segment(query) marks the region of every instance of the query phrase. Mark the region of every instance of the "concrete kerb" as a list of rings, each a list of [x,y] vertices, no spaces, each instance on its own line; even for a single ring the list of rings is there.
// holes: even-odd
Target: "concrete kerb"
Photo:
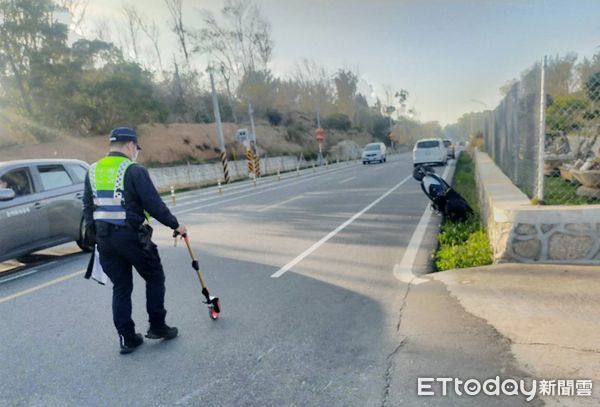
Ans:
[[[533,206],[524,194],[504,175],[487,154],[475,152],[476,177],[482,217],[489,234],[496,263],[511,261],[531,263],[581,264],[600,265],[600,205],[562,206]]]

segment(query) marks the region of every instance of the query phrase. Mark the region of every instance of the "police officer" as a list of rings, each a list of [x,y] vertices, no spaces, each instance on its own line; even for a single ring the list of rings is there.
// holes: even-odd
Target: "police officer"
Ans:
[[[177,328],[168,326],[165,322],[166,311],[164,307],[165,285],[165,277],[156,245],[150,240],[152,230],[146,222],[150,215],[161,223],[182,234],[186,232],[186,227],[178,222],[159,196],[145,168],[135,162],[141,149],[136,133],[132,128],[114,128],[110,134],[110,151],[108,155],[91,166],[85,181],[84,200],[84,214],[86,225],[86,234],[91,240],[96,242],[102,268],[113,284],[113,296],[112,300],[113,320],[120,338],[120,354],[132,353],[143,341],[142,335],[135,332],[135,324],[131,317],[132,310],[131,295],[133,288],[132,265],[146,282],[146,307],[149,318],[149,328],[145,337],[152,339],[173,339],[179,334]]]

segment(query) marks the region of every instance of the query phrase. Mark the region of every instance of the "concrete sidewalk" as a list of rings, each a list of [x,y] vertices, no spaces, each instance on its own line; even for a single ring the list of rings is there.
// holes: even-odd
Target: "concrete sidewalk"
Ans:
[[[514,264],[500,264],[491,266],[435,273],[429,276],[446,284],[449,291],[469,313],[485,320],[511,342],[511,350],[521,368],[537,379],[592,379],[594,388],[592,397],[566,397],[544,398],[546,405],[575,406],[600,405],[600,266],[584,266]]]

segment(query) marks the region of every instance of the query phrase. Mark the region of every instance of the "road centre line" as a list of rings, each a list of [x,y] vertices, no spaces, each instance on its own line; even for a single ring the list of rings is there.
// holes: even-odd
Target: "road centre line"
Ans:
[[[176,196],[177,201],[177,205],[173,206],[169,195],[164,195],[163,200],[171,210],[184,206],[223,198],[218,195],[216,186],[209,186],[211,187],[181,193]],[[343,173],[347,170],[355,169],[361,167],[359,162],[352,162],[349,166],[341,164],[329,170],[318,170],[315,174],[310,167],[304,169],[300,171],[300,177],[296,176],[294,172],[290,172],[289,175],[282,175],[282,181],[299,179],[313,179],[321,177],[323,175]],[[255,190],[259,188],[265,188],[280,184],[280,181],[276,181],[275,175],[269,175],[259,182],[256,188],[253,186],[250,180],[241,181],[240,185],[222,186],[223,194],[239,194],[251,190]],[[390,164],[402,163],[402,160],[392,160]],[[202,197],[206,197],[203,199],[198,199]]]
[[[213,193],[218,191],[218,186],[214,185],[197,190],[188,191],[180,193],[177,198],[183,200],[193,198],[197,196],[198,192]],[[222,184],[222,188],[224,192],[247,188],[253,188],[252,179],[248,178],[234,183],[230,185],[226,184]],[[256,180],[260,181],[259,185],[264,185],[278,182],[276,174],[266,175]],[[296,171],[294,170],[286,173],[282,173],[280,176],[282,181],[288,179],[297,178]],[[304,177],[308,175],[315,175],[310,167],[299,170],[300,177]],[[349,168],[351,166],[340,166],[335,167],[330,171],[336,171]],[[356,165],[358,163],[353,163],[352,166]],[[164,196],[166,201],[168,196]]]
[[[372,208],[388,196],[405,183],[412,178],[412,174],[404,179],[366,207],[339,226],[334,230],[314,244],[309,248],[272,275],[271,278],[278,278],[280,277],[296,265],[311,254],[321,246],[336,235],[366,212]]]
[[[0,304],[34,292],[42,289],[47,287],[61,282],[83,274],[86,270],[81,270],[67,275],[47,282],[33,287],[2,298],[0,298]]]
[[[49,261],[51,262],[30,266],[34,268],[27,271],[27,264],[16,268],[24,267],[22,271],[6,271],[0,274],[1,277],[3,273],[7,273],[9,276],[4,278],[0,278],[0,285],[12,281],[34,274],[49,268],[48,267],[59,262],[56,260]],[[15,274],[14,276],[10,277],[11,274]]]
[[[393,269],[393,274],[396,279],[405,283],[420,284],[429,280],[421,278],[414,275],[413,269],[415,260],[418,253],[433,212],[431,206],[430,202],[426,207],[412,236],[402,258],[400,264],[396,264]],[[443,173],[442,178],[446,179],[451,166],[449,164]]]
[[[25,273],[20,273],[15,276],[11,277],[9,277],[0,280],[0,285],[8,282],[22,278],[39,272],[41,270],[37,269],[33,269]]]
[[[208,207],[241,199],[267,192],[302,183],[318,178],[320,176],[313,176],[284,185],[273,187],[265,188],[259,191],[241,196],[191,208],[175,213],[177,215]],[[81,270],[61,277],[5,297],[0,298],[0,304],[26,295],[83,274],[86,270]],[[371,205],[350,220],[353,221],[381,200],[406,181],[408,177]],[[41,271],[38,269],[34,269],[28,273],[5,279],[0,281],[0,284]],[[335,169],[335,172],[351,169],[356,166],[353,165],[345,168]],[[340,231],[352,222],[348,221],[335,233]],[[44,266],[55,263],[56,260],[45,265]]]
[[[262,208],[257,211],[260,212],[264,212],[270,209],[273,209],[286,204],[295,200],[297,200],[303,198],[303,195],[299,195],[290,199]]]
[[[351,177],[339,182],[339,184],[344,184],[356,178],[356,176],[352,176],[354,177]]]
[[[243,199],[264,193],[285,188],[305,182],[311,181],[315,178],[313,177],[288,183],[278,186],[269,187],[256,192],[247,194],[232,198],[228,199],[221,200],[203,205],[198,206],[182,210],[183,211],[173,211],[174,215],[178,216],[187,213],[195,211],[201,209]]]
[[[218,205],[235,201],[258,195],[263,193],[268,192],[290,186],[309,181],[310,179],[307,179],[291,183],[277,187],[268,188],[252,193],[228,199],[226,199],[211,203],[190,208],[180,211],[173,211],[173,215],[179,216],[183,214],[195,211],[201,209]]]
[[[170,209],[176,208],[178,206],[184,206],[221,198],[222,197],[216,194],[217,190],[216,187],[210,187],[210,189],[199,190],[175,197],[179,202],[176,206],[172,206],[170,196],[166,196],[162,199]],[[243,181],[243,184],[229,187],[225,186],[223,187],[223,193],[238,194],[243,193],[249,190],[253,190],[259,188],[267,188],[276,185],[281,181],[275,181],[275,176],[268,176],[264,181],[259,182],[257,187],[254,187],[250,181]],[[331,169],[326,172],[320,171],[317,174],[307,171],[299,177],[293,176],[282,177],[282,181],[291,180],[295,178],[308,179],[314,179],[332,173],[339,173],[357,167],[356,163],[349,166],[340,167]],[[214,195],[201,199],[197,199],[207,195]],[[194,199],[191,201],[187,201],[190,199]]]
[[[325,175],[328,173],[324,173],[317,176],[309,177],[288,183],[284,183],[280,185],[276,182],[274,186],[266,187],[256,192],[242,195],[237,197],[221,200],[207,204],[185,209],[181,211],[176,211],[176,208],[170,208],[176,216],[195,211],[201,209],[246,198],[260,194],[264,192],[270,192],[276,190],[285,188],[319,178],[320,178],[320,175]],[[356,169],[356,165],[350,167],[333,170],[336,172],[340,172],[349,169]],[[216,197],[192,202],[197,203],[217,199],[222,197]],[[239,194],[247,191],[239,191],[234,194]],[[256,189],[253,186],[250,190]],[[403,161],[397,161],[397,163],[401,163]],[[190,203],[184,204],[187,205],[192,204]]]

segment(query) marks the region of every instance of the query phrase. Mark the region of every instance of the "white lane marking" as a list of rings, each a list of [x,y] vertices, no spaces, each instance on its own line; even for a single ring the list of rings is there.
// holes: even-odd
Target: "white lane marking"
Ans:
[[[59,278],[49,281],[45,283],[11,295],[1,298],[0,299],[0,304],[34,292],[42,289],[47,287],[61,282],[83,274],[86,270],[81,270],[76,272],[75,272]]]
[[[186,199],[194,198],[193,200],[179,203],[173,207],[170,196],[163,199],[168,208],[172,210],[178,207],[196,204],[202,202],[219,199],[222,197],[214,193],[217,191],[216,187],[210,187],[210,189],[205,189],[190,193],[184,197],[178,198],[176,199]],[[227,193],[235,188],[240,190],[229,192],[232,195],[241,194],[245,192],[262,188],[272,188],[280,182],[278,181],[274,181],[274,176],[270,176],[259,183],[255,188],[251,183],[244,181],[244,185],[232,187],[223,186],[223,194]],[[302,181],[309,179],[319,178],[324,175],[332,173],[342,173],[355,168],[356,164],[353,163],[351,166],[335,168],[326,172],[315,173],[306,171],[305,175],[301,172],[300,178]],[[282,180],[293,180],[298,177],[290,175],[291,176],[282,177]],[[288,185],[281,185],[280,188],[286,187]],[[206,197],[202,199],[197,199],[201,197]]]
[[[5,283],[25,277],[39,272],[44,270],[43,269],[49,268],[47,267],[54,264],[55,264],[59,261],[55,260],[54,260],[47,263],[40,265],[40,269],[36,268],[24,273],[19,273],[16,275],[12,277],[8,277],[4,279],[0,279],[0,285]]]
[[[356,178],[356,176],[352,176],[354,177],[351,177],[339,182],[339,184],[344,184]]]
[[[413,273],[414,263],[432,215],[431,204],[429,203],[426,207],[422,216],[411,238],[400,263],[395,265],[393,269],[393,274],[395,278],[405,283],[420,284],[429,280],[420,278]],[[446,179],[451,166],[449,164],[443,173],[442,178]]]
[[[268,210],[273,209],[286,204],[295,200],[301,199],[303,196],[304,195],[300,195],[284,201],[265,207],[258,210],[258,212],[264,212]]]
[[[219,201],[190,208],[179,211],[173,211],[173,214],[177,216],[187,213],[197,211],[197,210],[222,204],[247,198],[253,196],[268,192],[285,188],[310,181],[312,181],[317,177],[311,177],[309,178],[303,179],[285,184],[280,186],[275,186],[268,188],[262,189],[256,192],[247,194],[232,198],[228,199],[220,200]],[[349,169],[353,169],[350,166]],[[339,171],[343,171],[343,169]]]
[[[0,284],[2,284],[28,276],[36,273],[40,271],[41,270],[35,269],[33,269],[28,272],[11,277],[0,280]]]
[[[273,278],[277,278],[281,276],[312,253],[342,230],[353,222],[362,215],[380,202],[409,180],[413,176],[408,176],[366,207],[339,226],[334,230],[314,244],[308,249],[294,259],[272,275],[270,276]]]
[[[222,198],[221,196],[216,195],[217,187],[211,186],[212,187],[203,188],[193,191],[180,193],[177,197],[177,201],[193,199],[195,200],[185,202],[181,202],[173,206],[169,195],[164,195],[163,200],[169,209],[173,211],[179,207]],[[300,177],[297,177],[295,171],[290,172],[286,175],[282,174],[282,181],[289,180],[293,180],[297,178],[303,179],[307,178],[311,179],[330,174],[337,173],[341,174],[349,169],[355,169],[361,163],[359,162],[353,162],[349,165],[341,163],[334,168],[322,172],[314,173],[310,167],[304,169],[300,171]],[[223,192],[224,194],[235,189],[239,189],[238,191],[230,192],[230,194],[234,195],[261,188],[272,187],[272,185],[276,185],[280,182],[275,180],[275,176],[270,175],[255,187],[248,181],[241,181],[240,185],[230,186],[223,186]],[[405,162],[399,158],[398,160],[389,161],[395,164]],[[209,197],[202,199],[197,198],[208,196]],[[288,186],[284,184],[282,187]]]
[[[233,198],[222,200],[215,202],[190,208],[180,211],[173,211],[173,215],[179,216],[183,214],[196,211],[201,209],[218,205],[243,199],[264,193],[264,192],[268,192],[282,188],[282,187],[269,188],[265,189],[252,193],[240,196]],[[286,185],[285,187],[290,186],[309,181],[309,179],[301,181],[295,183],[291,183]]]
[[[257,358],[257,362],[261,361],[264,357],[268,355],[272,352],[277,348],[277,346],[273,346],[266,352],[262,354]]]
[[[255,195],[262,192],[266,192],[289,187],[290,186],[321,178],[321,176],[326,174],[319,174],[308,177],[301,177],[301,179],[288,183],[284,183],[280,185],[276,182],[272,182],[254,187],[250,187],[249,189],[238,191],[231,194],[236,195],[255,190],[258,192],[243,195],[232,200],[234,200]],[[202,199],[197,199],[183,204],[180,206],[185,206],[195,204],[202,202],[220,199],[220,196],[211,197]],[[334,169],[335,172],[341,172],[354,168],[349,166],[348,168]],[[191,208],[178,213],[187,212],[199,208]],[[178,207],[170,207],[167,205],[173,212]],[[213,206],[213,204],[209,204],[209,205],[198,207],[201,208],[209,206]],[[220,200],[216,203],[229,201],[226,200]]]

